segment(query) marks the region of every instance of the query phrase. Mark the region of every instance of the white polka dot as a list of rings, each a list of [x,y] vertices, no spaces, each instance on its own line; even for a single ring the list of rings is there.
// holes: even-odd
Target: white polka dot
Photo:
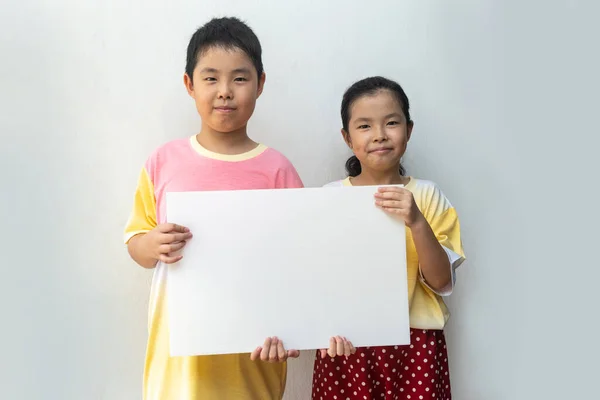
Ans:
[[[411,359],[411,363],[414,363],[416,361],[413,359]]]
[[[426,373],[424,375],[425,377],[429,377],[427,376],[430,374]]]
[[[366,386],[366,383],[364,382],[362,382],[362,386]]]
[[[390,364],[386,363],[383,365],[387,368],[390,366],[388,365]]]
[[[418,384],[421,385],[422,385],[422,381],[418,381]]]
[[[361,368],[361,371],[364,372],[365,370],[365,368]]]
[[[333,373],[330,372],[329,375],[331,378],[333,375]]]
[[[424,359],[424,363],[427,363],[429,361],[426,359]]]
[[[390,359],[393,359],[394,357],[394,356],[392,353],[390,356]]]
[[[364,353],[363,353],[361,353],[361,357],[363,357],[364,359],[365,355]]]
[[[394,349],[397,350],[398,348],[398,346],[394,346]]]
[[[391,377],[387,377],[387,381],[391,381]]]
[[[425,389],[428,393],[430,390],[430,388],[428,387]]]
[[[386,349],[382,349],[382,353],[386,353]]]
[[[409,385],[410,383],[409,379],[408,381],[407,379],[406,384]]]
[[[416,388],[411,389],[414,391],[412,392],[416,392]]]
[[[335,381],[335,385],[339,385],[339,381]]]
[[[417,336],[416,341],[420,341],[420,338],[418,337]]]
[[[417,369],[420,370],[422,369],[421,366],[418,366]]]
[[[392,372],[395,373],[396,373],[396,369],[393,369]]]

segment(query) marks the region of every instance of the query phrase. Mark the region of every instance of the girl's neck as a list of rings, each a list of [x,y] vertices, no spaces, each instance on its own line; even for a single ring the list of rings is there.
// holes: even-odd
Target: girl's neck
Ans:
[[[390,171],[376,171],[366,170],[362,169],[364,170],[358,176],[350,178],[351,182],[354,186],[363,186],[372,185],[376,186],[383,185],[395,185],[399,184],[406,185],[410,179],[401,175],[397,169]]]
[[[201,146],[210,151],[219,154],[230,155],[241,154],[253,150],[258,144],[249,138],[245,126],[237,130],[229,132],[219,132],[203,124],[200,133],[196,135],[196,139]]]

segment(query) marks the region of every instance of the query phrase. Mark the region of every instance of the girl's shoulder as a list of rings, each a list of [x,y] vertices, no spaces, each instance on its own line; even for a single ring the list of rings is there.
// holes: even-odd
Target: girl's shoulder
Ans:
[[[340,187],[347,186],[343,183],[348,180],[347,179],[347,178],[343,180],[339,180],[328,183],[323,186],[323,187],[327,188],[328,187]]]

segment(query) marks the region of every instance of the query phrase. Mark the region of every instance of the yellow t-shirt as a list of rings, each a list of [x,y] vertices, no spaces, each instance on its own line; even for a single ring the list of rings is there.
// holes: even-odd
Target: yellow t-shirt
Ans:
[[[144,375],[144,400],[151,400],[274,400],[283,398],[286,378],[286,363],[251,362],[249,354],[236,354],[189,357],[170,357],[169,345],[167,276],[169,267],[159,262],[155,269],[150,293],[148,337]],[[296,171],[288,160],[276,150],[260,145],[253,150],[240,155],[222,155],[211,152],[201,147],[194,137],[171,142],[159,148],[147,160],[139,178],[133,209],[125,230],[125,243],[135,235],[147,232],[159,224],[167,222],[165,194],[170,191],[241,190],[303,187]]]
[[[418,329],[443,329],[450,315],[442,296],[447,296],[452,292],[455,280],[455,270],[465,259],[460,233],[460,225],[456,211],[449,201],[436,184],[430,181],[411,178],[405,188],[411,191],[417,205],[430,225],[435,235],[447,254],[450,262],[452,277],[451,285],[437,292],[430,288],[425,281],[420,271],[418,256],[410,229],[406,228],[407,274],[410,314],[410,327]],[[325,186],[353,186],[347,177],[345,180],[334,182]]]

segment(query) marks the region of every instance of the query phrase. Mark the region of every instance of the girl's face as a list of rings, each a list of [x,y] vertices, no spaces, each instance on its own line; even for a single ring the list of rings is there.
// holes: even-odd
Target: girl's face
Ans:
[[[341,130],[345,140],[359,160],[363,171],[367,169],[379,172],[393,171],[397,173],[400,160],[405,152],[413,127],[412,122],[408,122],[396,97],[389,90],[381,90],[373,95],[366,95],[359,98],[352,103],[350,110],[350,120],[348,124],[348,132]]]

